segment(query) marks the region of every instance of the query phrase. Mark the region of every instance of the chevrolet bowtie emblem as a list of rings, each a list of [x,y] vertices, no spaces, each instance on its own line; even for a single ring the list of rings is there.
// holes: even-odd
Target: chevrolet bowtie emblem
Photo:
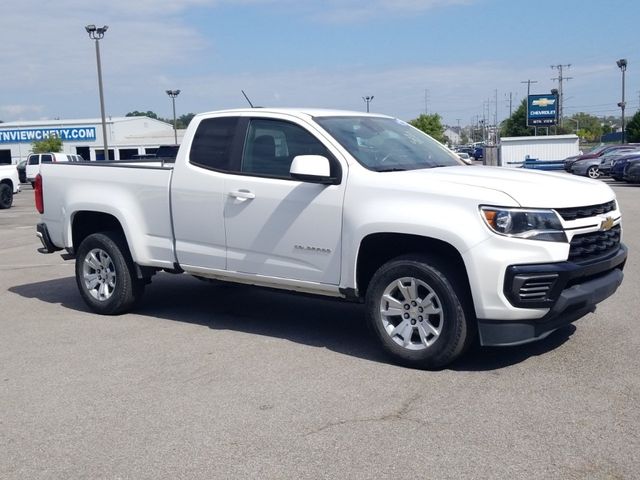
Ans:
[[[614,221],[612,217],[607,217],[601,222],[600,229],[602,231],[606,231],[610,230],[613,226],[614,225]]]

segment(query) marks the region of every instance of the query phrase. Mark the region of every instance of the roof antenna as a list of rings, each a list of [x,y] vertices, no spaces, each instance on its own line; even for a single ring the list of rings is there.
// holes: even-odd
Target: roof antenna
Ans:
[[[247,101],[251,107],[251,108],[255,108],[254,106],[244,91],[245,90],[241,90],[242,93]]]

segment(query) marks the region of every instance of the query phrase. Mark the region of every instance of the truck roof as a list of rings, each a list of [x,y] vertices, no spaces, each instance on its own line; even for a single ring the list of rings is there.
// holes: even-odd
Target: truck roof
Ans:
[[[341,116],[356,116],[387,117],[392,118],[387,115],[374,113],[368,113],[364,112],[334,109],[312,108],[276,108],[257,107],[253,108],[243,108],[204,112],[198,115],[207,115],[217,113],[235,113],[242,114],[260,112],[272,114],[284,114],[301,117],[318,117]]]

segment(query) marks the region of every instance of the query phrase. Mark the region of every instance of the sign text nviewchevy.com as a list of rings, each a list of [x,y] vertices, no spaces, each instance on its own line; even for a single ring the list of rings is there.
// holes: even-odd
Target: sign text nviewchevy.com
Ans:
[[[36,141],[40,141],[54,136],[59,138],[63,141],[71,142],[76,141],[96,141],[96,131],[95,127],[74,127],[64,128],[60,128],[30,129],[0,129],[0,144],[5,143],[30,143]]]

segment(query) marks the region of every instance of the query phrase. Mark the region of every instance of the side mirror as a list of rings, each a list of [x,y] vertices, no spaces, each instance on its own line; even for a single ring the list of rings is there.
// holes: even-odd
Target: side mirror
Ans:
[[[318,155],[299,155],[294,158],[291,164],[290,171],[291,177],[298,180],[312,183],[327,184],[332,184],[336,183],[336,179],[331,177],[329,160],[326,157]]]

